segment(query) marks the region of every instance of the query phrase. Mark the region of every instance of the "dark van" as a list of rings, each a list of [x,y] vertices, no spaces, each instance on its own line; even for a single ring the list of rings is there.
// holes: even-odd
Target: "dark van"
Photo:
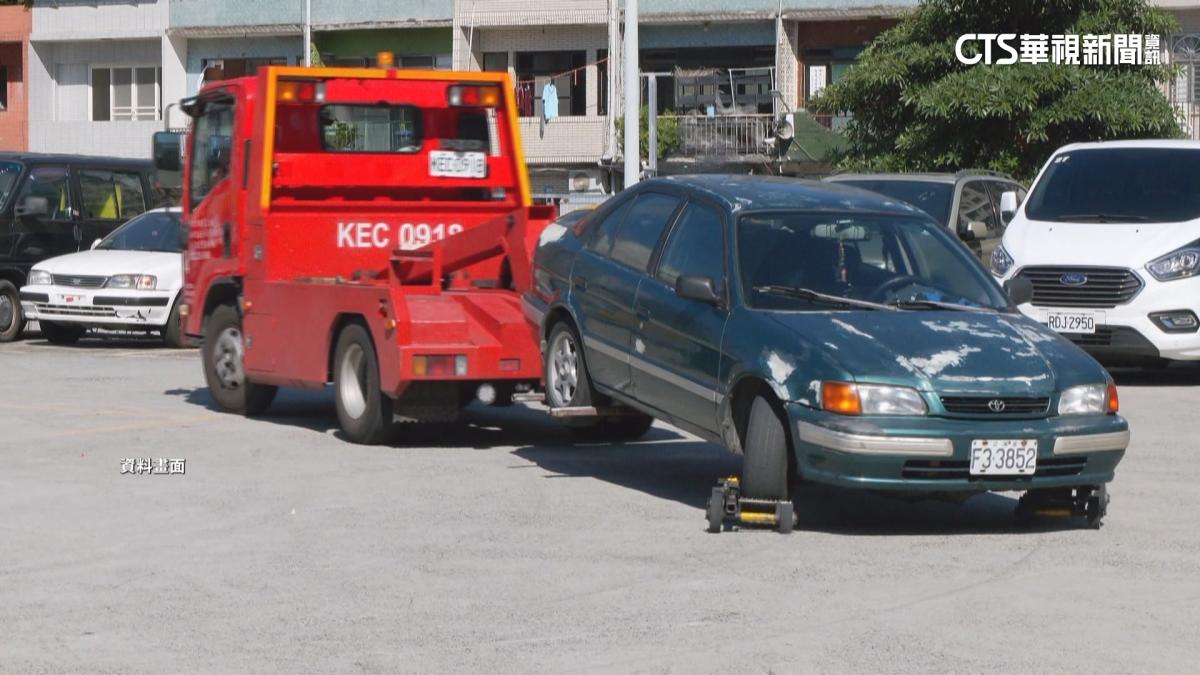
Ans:
[[[24,283],[31,267],[44,259],[86,249],[132,217],[163,204],[160,193],[153,188],[151,163],[147,160],[24,153],[0,153],[0,343],[18,339],[24,326],[18,290]]]

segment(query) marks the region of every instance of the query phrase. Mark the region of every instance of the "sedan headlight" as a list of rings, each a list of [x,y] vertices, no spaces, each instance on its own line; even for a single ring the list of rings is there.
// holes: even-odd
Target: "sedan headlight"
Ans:
[[[51,285],[53,282],[52,276],[48,271],[40,270],[33,270],[28,274],[27,285]]]
[[[116,275],[109,278],[106,287],[116,289],[147,290],[153,290],[156,288],[157,280],[155,276],[151,275]]]
[[[1004,276],[1011,268],[1014,263],[1013,259],[1002,245],[996,247],[991,254],[990,267],[992,274],[998,277]]]
[[[1200,273],[1200,249],[1194,243],[1147,263],[1146,268],[1158,281],[1167,281],[1191,277]]]
[[[821,389],[821,406],[824,410],[846,415],[927,415],[927,408],[923,398],[917,390],[907,387],[848,383],[844,382],[823,382]]]
[[[1076,415],[1116,413],[1119,409],[1119,400],[1115,384],[1109,384],[1081,385],[1072,387],[1063,391],[1059,398],[1058,415]]]

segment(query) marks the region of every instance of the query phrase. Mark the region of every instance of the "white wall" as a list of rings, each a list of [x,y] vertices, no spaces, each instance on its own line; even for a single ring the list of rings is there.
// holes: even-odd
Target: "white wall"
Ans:
[[[93,0],[86,3],[67,3],[39,2],[33,7],[31,41],[71,41],[91,39],[157,38],[164,34],[169,24],[169,0]]]

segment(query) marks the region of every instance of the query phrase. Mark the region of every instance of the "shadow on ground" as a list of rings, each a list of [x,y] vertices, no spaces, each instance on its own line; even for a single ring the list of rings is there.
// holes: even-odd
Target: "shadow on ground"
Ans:
[[[1110,367],[1109,370],[1118,386],[1200,386],[1200,364],[1176,362],[1162,368],[1132,368]]]

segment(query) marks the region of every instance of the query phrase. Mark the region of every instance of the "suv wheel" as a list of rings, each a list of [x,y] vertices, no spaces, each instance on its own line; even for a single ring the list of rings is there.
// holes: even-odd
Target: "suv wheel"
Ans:
[[[14,341],[20,336],[25,324],[21,308],[19,292],[16,286],[8,280],[0,280],[0,343]]]

